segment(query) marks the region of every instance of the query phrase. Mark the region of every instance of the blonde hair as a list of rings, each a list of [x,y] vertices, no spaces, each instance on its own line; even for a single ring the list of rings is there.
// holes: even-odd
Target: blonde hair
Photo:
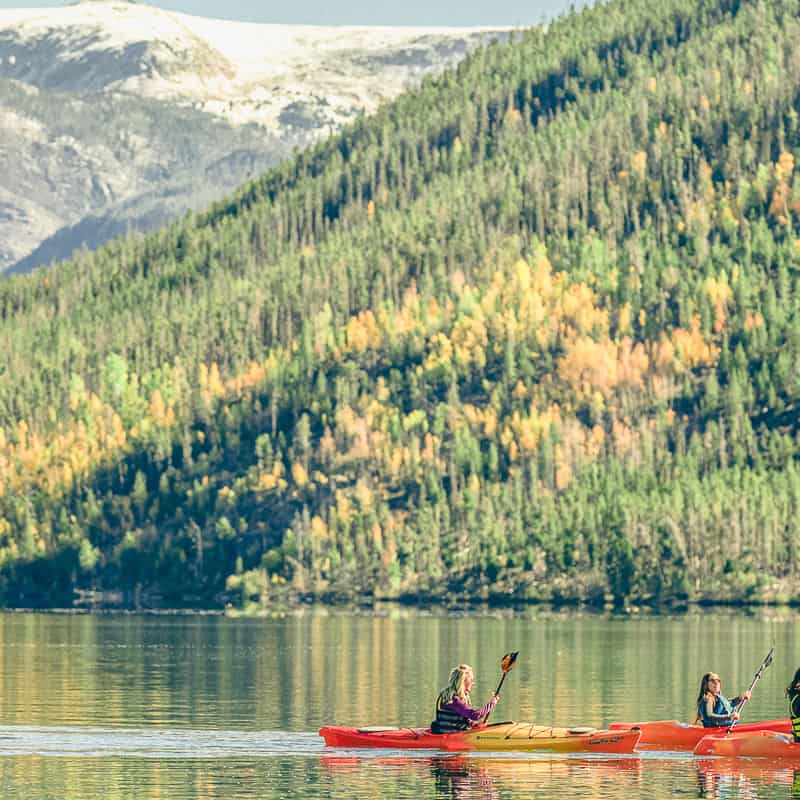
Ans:
[[[472,666],[465,664],[460,664],[451,671],[448,684],[439,694],[439,703],[443,705],[451,702],[454,697],[457,697],[468,705],[470,704],[470,697],[464,687],[466,676],[473,673]]]

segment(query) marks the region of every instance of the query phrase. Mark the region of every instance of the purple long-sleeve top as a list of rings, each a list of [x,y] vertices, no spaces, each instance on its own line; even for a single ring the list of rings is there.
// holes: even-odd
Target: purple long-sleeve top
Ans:
[[[484,706],[479,709],[474,709],[463,701],[458,696],[454,696],[449,703],[442,705],[441,709],[455,713],[474,722],[483,718],[495,707],[496,703],[493,699],[487,702]]]

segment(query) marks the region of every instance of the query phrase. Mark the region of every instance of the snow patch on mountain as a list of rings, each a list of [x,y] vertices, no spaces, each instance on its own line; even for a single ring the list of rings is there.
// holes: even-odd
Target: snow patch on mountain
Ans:
[[[121,230],[146,230],[211,201],[293,152],[333,132],[361,113],[369,113],[428,75],[456,62],[474,47],[510,35],[510,28],[440,28],[274,25],[206,19],[121,0],[86,0],[66,7],[0,10],[0,243],[0,273],[67,257],[77,245],[96,246]]]
[[[316,107],[327,124],[339,124],[351,116],[354,109],[372,112],[383,99],[395,96],[418,78],[463,56],[473,46],[506,33],[509,28],[389,27],[346,26],[336,27],[247,23],[196,17],[129,2],[91,0],[69,6],[50,9],[0,10],[0,77],[14,78],[41,88],[69,91],[115,91],[188,103],[238,124],[254,122],[275,130],[281,127],[281,113],[290,105],[303,103]]]

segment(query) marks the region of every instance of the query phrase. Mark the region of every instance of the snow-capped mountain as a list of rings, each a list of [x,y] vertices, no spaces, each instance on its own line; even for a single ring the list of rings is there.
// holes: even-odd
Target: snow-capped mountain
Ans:
[[[83,244],[92,247],[125,230],[153,228],[192,207],[201,207],[291,152],[336,129],[361,111],[368,113],[430,73],[455,62],[471,48],[509,34],[509,29],[291,26],[232,22],[184,15],[133,2],[90,0],[62,8],[0,10],[0,270],[21,271],[64,257]]]

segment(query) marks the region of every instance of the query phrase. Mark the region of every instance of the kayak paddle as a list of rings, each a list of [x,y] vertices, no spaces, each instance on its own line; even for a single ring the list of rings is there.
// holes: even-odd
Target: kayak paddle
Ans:
[[[502,676],[494,695],[498,695],[508,672],[513,668],[519,654],[519,651],[514,651],[507,654],[502,658],[501,662]],[[484,725],[488,720],[489,714],[488,713],[484,719]]]
[[[774,645],[765,658],[756,672],[752,681],[747,691],[751,693],[755,686],[760,679],[765,669],[770,666],[773,660],[774,650]],[[746,698],[737,703],[735,710],[739,714],[747,701]],[[731,732],[739,720],[734,719],[728,728],[727,733]]]

